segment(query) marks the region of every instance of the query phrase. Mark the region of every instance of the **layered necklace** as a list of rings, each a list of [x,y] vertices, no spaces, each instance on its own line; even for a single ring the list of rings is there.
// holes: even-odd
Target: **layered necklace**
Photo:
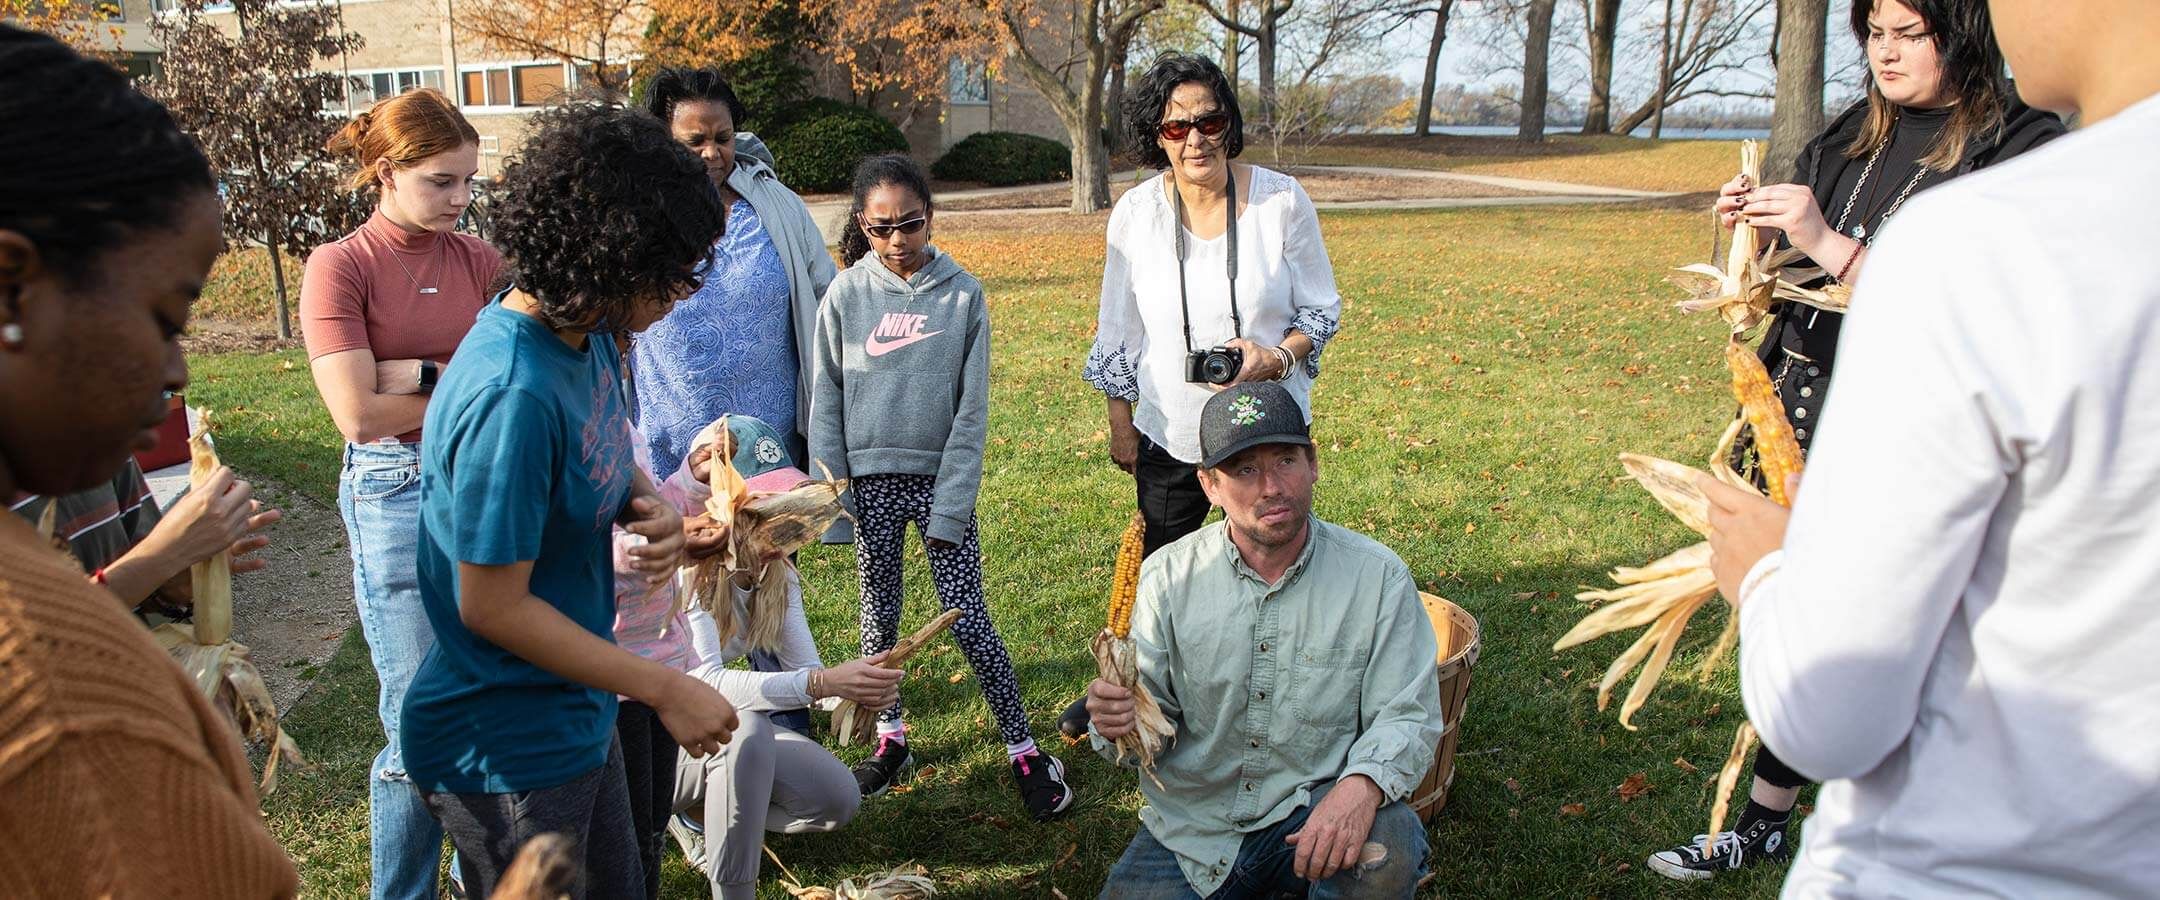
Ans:
[[[1860,222],[1851,222],[1848,227],[1855,205],[1867,188],[1868,182],[1885,150],[1894,139],[1894,130],[1893,137],[1882,141],[1871,154],[1841,213],[1835,229],[1866,245],[1870,243],[1871,232],[1864,223],[1874,212],[1873,206],[1863,214]],[[1886,224],[1931,170],[1923,161],[1915,164],[1916,171],[1897,194],[1888,209],[1882,216],[1879,224]]]

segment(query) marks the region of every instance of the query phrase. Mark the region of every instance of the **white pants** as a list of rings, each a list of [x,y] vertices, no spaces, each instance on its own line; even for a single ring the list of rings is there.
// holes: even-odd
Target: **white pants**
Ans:
[[[859,788],[850,770],[820,744],[793,731],[774,725],[764,712],[740,712],[740,725],[719,753],[700,759],[679,752],[674,801],[675,812],[700,811],[706,834],[706,867],[717,899],[753,898],[762,860],[763,834],[769,832],[790,834],[835,831],[852,819],[860,804]]]

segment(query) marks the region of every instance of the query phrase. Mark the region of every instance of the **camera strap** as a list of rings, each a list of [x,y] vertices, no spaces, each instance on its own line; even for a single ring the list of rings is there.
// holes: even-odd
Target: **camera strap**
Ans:
[[[1226,227],[1227,248],[1225,266],[1234,332],[1233,338],[1242,337],[1242,322],[1237,304],[1236,283],[1238,259],[1238,245],[1236,200],[1237,184],[1233,165],[1227,172]],[[1177,190],[1174,169],[1172,175],[1172,194],[1176,220],[1174,225],[1185,348],[1188,354],[1194,351],[1185,268],[1188,253],[1185,221],[1185,207],[1181,192]]]

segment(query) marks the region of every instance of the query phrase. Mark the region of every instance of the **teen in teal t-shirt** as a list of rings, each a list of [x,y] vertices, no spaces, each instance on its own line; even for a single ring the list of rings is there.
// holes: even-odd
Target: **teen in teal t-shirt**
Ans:
[[[504,565],[533,560],[530,591],[593,634],[611,639],[614,613],[611,529],[627,500],[633,475],[632,446],[614,341],[601,335],[575,350],[534,317],[506,309],[499,299],[484,308],[447,369],[428,407],[422,463],[422,511],[418,559],[421,593],[436,639],[406,696],[404,736],[431,736],[405,742],[407,772],[423,790],[463,793],[507,793],[553,786],[605,763],[616,710],[615,696],[551,674],[472,633],[460,620],[457,564]]]

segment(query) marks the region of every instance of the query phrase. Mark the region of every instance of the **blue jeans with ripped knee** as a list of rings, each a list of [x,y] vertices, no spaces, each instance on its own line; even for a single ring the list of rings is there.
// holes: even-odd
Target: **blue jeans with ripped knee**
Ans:
[[[399,745],[399,725],[404,694],[434,639],[419,594],[416,560],[420,509],[419,444],[347,444],[340,480],[339,506],[347,531],[352,562],[354,592],[359,618],[380,686],[378,712],[387,742],[373,761],[369,786],[372,888],[373,900],[433,900],[437,895],[436,875],[443,841],[442,829],[405,773]]]
[[[1427,871],[1428,842],[1423,824],[1406,804],[1394,801],[1378,809],[1367,839],[1385,846],[1387,854],[1380,862],[1312,883],[1294,874],[1295,850],[1284,839],[1304,826],[1313,806],[1301,807],[1282,822],[1245,836],[1238,854],[1222,885],[1204,900],[1273,900],[1286,897],[1313,900],[1408,900]],[[1188,882],[1175,855],[1142,826],[1107,878],[1099,900],[1201,900],[1202,896]],[[1313,792],[1310,803],[1317,805],[1326,792],[1325,788]]]

